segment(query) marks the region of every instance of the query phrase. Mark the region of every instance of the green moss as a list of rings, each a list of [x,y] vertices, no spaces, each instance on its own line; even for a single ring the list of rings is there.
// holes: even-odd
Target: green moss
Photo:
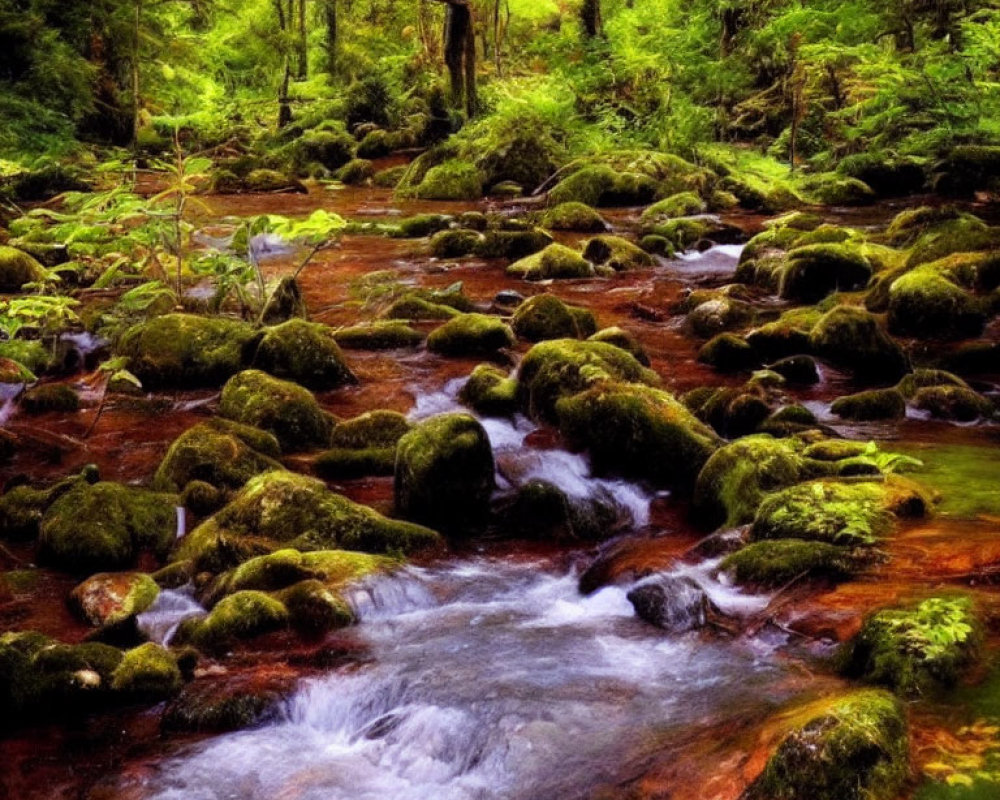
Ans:
[[[428,336],[427,346],[430,351],[447,356],[493,356],[500,350],[514,346],[516,342],[513,332],[510,327],[499,318],[477,313],[466,313],[455,317],[436,329]]]
[[[284,547],[291,547],[302,551],[344,549],[377,552],[395,551],[409,553],[438,546],[441,540],[436,533],[418,525],[386,518],[373,510],[328,490],[322,482],[305,476],[286,472],[272,472],[252,478],[229,504],[194,530],[181,542],[175,560],[193,559],[203,569],[220,572],[250,558]]]
[[[803,247],[797,247],[789,253],[788,265],[781,274],[779,292],[781,298],[804,303],[814,303],[836,291],[851,291],[866,286],[872,274],[872,265],[858,247],[845,244],[813,244]]]
[[[578,202],[595,207],[630,206],[645,205],[654,200],[659,190],[657,182],[648,176],[631,172],[621,172],[605,164],[584,166],[558,182],[549,192],[549,202],[553,205],[558,205],[568,202]]]
[[[292,626],[302,632],[313,635],[348,626],[355,621],[354,614],[346,600],[319,580],[304,580],[277,593],[276,596],[287,608]]]
[[[994,404],[988,399],[969,388],[958,386],[932,386],[918,389],[912,399],[913,407],[929,413],[932,417],[967,422],[982,418],[989,419],[995,414]]]
[[[895,800],[909,775],[909,749],[906,715],[902,705],[890,694],[876,690],[864,690],[816,703],[802,710],[793,720],[791,728],[765,766],[764,770],[744,794],[745,800],[795,800],[806,797],[816,800]]]
[[[473,164],[457,159],[451,159],[429,169],[418,186],[413,191],[415,198],[426,200],[472,200],[480,198],[483,194],[483,184],[481,174]]]
[[[906,413],[906,404],[902,395],[895,389],[882,389],[866,391],[839,398],[831,404],[831,412],[842,418],[859,421],[902,419]]]
[[[557,279],[575,279],[592,277],[594,273],[593,266],[577,252],[563,245],[550,243],[545,249],[513,263],[507,269],[507,274],[533,281]]]
[[[760,366],[759,358],[751,345],[743,338],[732,333],[727,333],[718,334],[702,346],[698,354],[698,361],[708,364],[717,370],[724,372],[744,371]]]
[[[454,219],[451,215],[428,213],[424,213],[402,219],[398,224],[399,235],[405,238],[423,238],[448,229]]]
[[[342,587],[359,580],[391,569],[395,562],[385,557],[341,550],[326,550],[303,553],[293,549],[284,549],[251,559],[232,570],[220,576],[212,590],[213,597],[219,597],[247,590],[274,591],[283,589],[305,580],[317,580],[330,588]]]
[[[719,567],[724,572],[731,573],[737,582],[763,588],[776,588],[800,578],[841,580],[849,576],[856,568],[854,561],[844,548],[827,543],[794,539],[755,542],[726,557]]]
[[[35,488],[29,485],[16,486],[4,493],[0,500],[0,536],[13,539],[30,539],[36,537],[43,514],[55,500],[78,485],[87,482],[83,476],[78,475],[64,479],[44,488]]]
[[[841,669],[848,676],[884,686],[903,696],[915,696],[955,684],[964,669],[970,665],[976,653],[980,638],[980,625],[971,601],[967,596],[932,597],[911,608],[882,610],[866,618],[858,635],[845,646],[841,655]]]
[[[112,678],[112,688],[116,691],[135,696],[159,699],[173,695],[181,688],[182,676],[175,657],[165,647],[152,643],[146,643],[125,653]]]
[[[158,596],[160,589],[156,582],[146,573],[100,573],[92,576],[74,588],[70,595],[70,603],[87,623],[96,627],[114,626],[133,618],[153,604]]]
[[[293,162],[300,171],[312,164],[318,163],[330,170],[335,170],[346,164],[353,158],[356,144],[352,136],[343,131],[313,130],[303,135],[293,143],[290,150]]]
[[[942,259],[953,254],[995,249],[1000,243],[1000,230],[988,226],[981,220],[971,215],[963,214],[951,219],[941,221],[929,227],[912,245],[906,261],[907,266],[914,267]]]
[[[643,235],[639,242],[641,248],[652,255],[667,258],[673,258],[677,252],[673,242],[666,237],[658,234]]]
[[[40,553],[51,563],[60,568],[75,572],[91,572],[103,569],[117,569],[131,567],[142,552],[149,551],[162,558],[173,542],[176,530],[177,496],[156,493],[112,483],[101,482],[94,484],[80,483],[59,497],[44,513],[39,528]]]
[[[457,316],[460,312],[450,306],[430,301],[415,295],[407,295],[393,302],[381,315],[387,319],[422,321],[420,320],[447,320]]]
[[[80,409],[80,398],[76,391],[66,384],[43,384],[27,390],[21,400],[22,408],[31,413],[39,413],[52,412],[71,413]]]
[[[130,357],[129,368],[148,387],[168,387],[217,384],[239,371],[244,364],[244,349],[255,336],[253,328],[244,322],[218,317],[208,318],[185,314],[168,314],[137,325],[126,332],[116,347],[117,354]]]
[[[307,322],[302,319],[291,319],[283,324],[265,329],[252,361],[252,366],[265,371],[276,377],[296,382],[317,390],[326,390],[357,382],[329,328],[323,325]]]
[[[641,385],[606,384],[559,400],[556,405],[559,428],[571,444],[589,449],[593,467],[600,472],[610,472],[647,480],[659,485],[690,485],[701,468],[719,444],[718,438],[681,403],[665,391]]]
[[[37,260],[27,253],[12,247],[0,244],[0,291],[7,292],[19,292],[24,284],[28,283],[43,282],[48,279],[48,272]]]
[[[584,232],[600,232],[608,229],[608,225],[595,209],[581,202],[567,202],[558,205],[546,211],[542,218],[541,224],[545,228],[552,230],[564,230]]]
[[[270,169],[257,169],[250,172],[242,181],[242,190],[251,193],[277,193],[286,192],[307,193],[305,186],[296,179],[279,171]],[[227,189],[231,190],[229,180],[226,181]]]
[[[615,272],[621,272],[651,267],[655,265],[654,259],[641,248],[624,238],[610,235],[602,235],[591,239],[585,244],[583,258],[601,268],[609,269]]]
[[[769,365],[770,369],[781,375],[787,382],[804,386],[819,383],[819,375],[816,363],[812,357],[805,355],[793,355],[784,357]]]
[[[332,335],[335,341],[342,347],[346,349],[371,350],[381,350],[418,347],[424,339],[424,334],[399,321],[377,321],[369,324],[342,328],[334,331]]]
[[[506,372],[492,365],[480,364],[474,369],[469,378],[460,390],[459,397],[460,401],[482,416],[494,416],[498,417],[511,416],[517,411],[517,381],[507,376]]]
[[[307,390],[296,384],[274,378],[259,370],[246,370],[232,377],[223,388],[219,409],[223,417],[273,433],[283,448],[292,451],[328,444],[333,424],[330,416],[320,408],[314,396]]]
[[[655,203],[644,210],[639,221],[644,225],[655,225],[674,218],[698,215],[706,212],[707,208],[705,203],[695,192],[683,192],[671,196]]]
[[[632,333],[616,326],[600,330],[588,337],[588,341],[610,344],[630,354],[642,365],[648,367],[650,362],[648,357],[638,340]]]
[[[393,475],[396,457],[396,447],[347,448],[335,447],[320,453],[315,462],[316,473],[330,480],[350,480],[363,477]]]
[[[578,393],[596,384],[608,381],[655,384],[659,381],[658,376],[645,368],[631,355],[612,345],[600,342],[580,342],[568,338],[538,343],[521,360],[518,373],[518,399],[523,411],[534,418],[552,422],[557,421],[556,404],[559,399]]]
[[[919,389],[931,387],[944,387],[949,386],[965,388],[969,388],[968,384],[958,376],[944,370],[930,369],[917,369],[903,377],[895,388],[908,400],[912,399]]]
[[[395,503],[400,512],[408,517],[424,523],[439,526],[452,533],[465,532],[467,527],[483,520],[488,510],[488,503],[494,487],[494,464],[491,446],[485,431],[479,422],[467,414],[445,414],[422,422],[400,439],[398,446],[395,479]]]
[[[402,414],[393,411],[378,409],[339,423],[334,430],[331,441],[334,446],[355,449],[375,447],[394,447],[402,436],[413,427]]]
[[[40,375],[49,369],[52,364],[53,356],[51,349],[39,340],[26,340],[12,339],[5,341],[0,341],[0,357],[12,360],[23,366],[36,375]]]
[[[286,627],[289,621],[289,611],[282,602],[260,591],[247,590],[237,592],[222,599],[205,618],[188,620],[181,624],[176,636],[180,643],[189,643],[199,647],[216,650],[232,645],[235,641],[250,638]]]
[[[587,309],[570,306],[553,295],[541,294],[530,298],[521,304],[515,311],[512,321],[513,331],[521,338],[534,342],[550,339],[569,338],[583,338],[595,332],[596,322],[592,313]]]
[[[967,291],[936,269],[933,263],[906,273],[892,283],[888,291],[888,321],[890,330],[898,334],[916,336],[922,338],[965,338],[977,335],[982,332],[986,320],[982,304]]]
[[[430,239],[429,248],[432,255],[437,258],[459,258],[476,253],[484,240],[482,234],[474,230],[460,229],[456,230],[443,230],[436,233]]]
[[[369,181],[374,177],[375,169],[372,162],[363,158],[354,158],[338,170],[336,174],[336,178],[343,183],[349,185],[356,185],[365,183]]]
[[[238,489],[252,477],[263,472],[283,469],[275,459],[281,454],[278,442],[273,434],[228,420],[214,419],[190,428],[171,444],[153,479],[153,487],[161,491],[180,492],[192,482],[204,482],[217,489],[226,490]]]
[[[697,336],[704,338],[710,338],[720,333],[742,328],[751,323],[754,317],[754,309],[750,304],[730,297],[716,296],[694,306],[688,314],[686,323]]]
[[[875,192],[866,183],[855,177],[844,177],[838,176],[834,173],[826,173],[809,178],[804,184],[804,188],[809,195],[821,205],[838,206],[854,206],[871,204],[875,199]]]
[[[908,371],[907,359],[900,346],[884,332],[870,313],[860,308],[844,306],[837,306],[822,316],[810,333],[810,343],[816,354],[840,367],[848,369],[858,376],[883,380],[890,380],[899,378]]]
[[[475,250],[475,255],[482,258],[494,258],[521,259],[543,250],[553,242],[551,235],[541,229],[536,228],[528,230],[488,230],[477,244]]]
[[[691,406],[697,417],[710,425],[720,435],[729,438],[735,438],[754,433],[770,415],[771,409],[765,399],[752,391],[733,387],[722,387],[715,390]]]

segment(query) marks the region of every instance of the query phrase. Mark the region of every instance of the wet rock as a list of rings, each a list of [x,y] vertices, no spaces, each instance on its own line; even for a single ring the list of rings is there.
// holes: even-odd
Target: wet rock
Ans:
[[[764,589],[778,588],[794,580],[809,579],[827,579],[837,581],[847,578],[857,569],[858,559],[852,558],[848,549],[828,543],[795,539],[784,539],[768,541],[754,542],[727,556],[720,565],[720,570],[731,574],[737,583]]]
[[[182,644],[189,644],[212,651],[218,651],[233,645],[237,641],[250,638],[284,628],[289,624],[289,611],[281,601],[263,592],[251,590],[246,590],[234,593],[222,599],[205,618],[191,618],[182,622],[175,636],[175,641]]]
[[[554,206],[569,202],[578,202],[594,207],[631,206],[644,205],[654,200],[659,188],[656,181],[648,176],[631,172],[620,172],[605,164],[585,166],[559,181],[549,192],[549,200]]]
[[[0,291],[10,293],[19,292],[24,284],[45,281],[48,277],[48,272],[37,260],[24,251],[5,245],[0,245]]]
[[[746,340],[732,333],[721,333],[711,339],[699,350],[698,360],[722,372],[733,372],[749,370],[760,366],[760,360],[753,348]]]
[[[397,444],[399,439],[413,427],[402,414],[386,410],[376,410],[342,422],[336,426],[331,438],[332,449],[320,454],[315,463],[316,471],[325,477],[335,479],[350,479],[370,475],[392,475],[394,471]]]
[[[585,338],[596,332],[597,325],[593,313],[587,309],[568,305],[552,294],[540,294],[526,300],[516,310],[512,319],[512,327],[517,336],[530,342],[566,338]]]
[[[509,376],[506,372],[492,365],[482,364],[477,366],[461,389],[459,395],[460,401],[482,416],[503,417],[511,416],[517,411],[517,381]]]
[[[838,306],[822,316],[810,333],[810,342],[816,354],[836,365],[849,370],[859,377],[883,381],[891,381],[899,378],[909,370],[907,358],[898,344],[882,330],[874,316],[860,308]]]
[[[118,625],[132,619],[153,604],[161,591],[154,579],[144,573],[133,572],[129,573],[100,573],[92,576],[74,588],[70,595],[70,604],[90,626],[102,628]]]
[[[493,305],[506,309],[515,309],[525,301],[525,296],[515,290],[506,289],[500,291],[493,297]]]
[[[787,266],[782,273],[779,286],[779,294],[784,299],[802,303],[814,303],[837,291],[851,291],[864,288],[872,276],[872,265],[858,247],[846,244],[814,244],[794,249],[789,253]]]
[[[608,225],[596,210],[586,204],[578,202],[567,202],[558,205],[546,211],[542,218],[542,227],[552,230],[565,230],[583,232],[602,232],[608,229]]]
[[[133,566],[141,553],[150,552],[159,557],[164,557],[175,539],[176,527],[176,510],[179,500],[175,495],[157,493],[106,482],[91,484],[82,482],[60,496],[44,513],[39,528],[40,554],[50,563],[58,568],[77,573],[121,569]]]
[[[639,618],[671,633],[682,633],[702,627],[706,624],[708,608],[710,604],[707,596],[700,586],[690,579],[667,576],[662,576],[642,582],[628,592],[627,599],[632,603]]]
[[[252,360],[252,366],[276,377],[299,383],[315,390],[327,390],[357,382],[329,328],[300,319],[293,319],[280,325],[265,329]]]
[[[499,514],[501,528],[508,536],[546,541],[601,541],[617,534],[621,527],[618,510],[603,498],[593,496],[584,498],[571,497],[561,489],[548,481],[537,479],[525,482]]]
[[[179,691],[182,683],[182,676],[175,657],[169,650],[155,643],[147,643],[125,652],[120,663],[112,673],[112,688],[116,691],[134,698],[157,700],[171,696]]]
[[[489,500],[494,487],[494,463],[490,442],[481,424],[468,414],[444,414],[421,423],[399,440],[395,476],[395,503],[400,512],[417,521],[443,528],[452,533],[465,532],[466,527],[482,521],[487,513]]]
[[[162,720],[163,729],[170,731],[208,732],[218,733],[242,729],[264,721],[279,704],[282,698],[282,693],[271,688],[261,688],[242,682],[234,687],[228,680],[224,682],[208,680],[187,685],[167,707]]]
[[[442,303],[436,303],[415,295],[407,295],[393,302],[382,314],[383,318],[391,320],[433,321],[438,320],[448,320],[462,313],[450,306]]]
[[[682,192],[671,196],[657,202],[645,209],[640,218],[640,222],[644,225],[656,225],[674,218],[692,216],[705,213],[707,209],[706,203],[695,192]]]
[[[931,386],[918,389],[912,399],[913,407],[929,413],[932,417],[965,422],[992,418],[995,412],[995,406],[990,400],[969,388],[958,386]]]
[[[457,356],[461,357],[478,356],[484,357],[495,356],[501,350],[513,347],[516,343],[513,330],[497,317],[475,313],[468,313],[455,317],[436,329],[428,336],[427,346],[430,351],[446,356]]]
[[[838,398],[831,404],[831,412],[841,418],[860,421],[895,420],[902,419],[906,413],[906,404],[902,395],[895,389],[883,389],[866,391]]]
[[[334,340],[342,347],[346,349],[369,350],[381,350],[418,347],[424,340],[425,336],[403,322],[395,321],[377,321],[368,324],[337,329],[332,334]]]
[[[218,411],[223,417],[273,433],[284,449],[292,452],[328,444],[333,426],[332,418],[319,406],[315,398],[309,391],[294,383],[277,379],[259,370],[246,370],[232,377],[223,388]]]
[[[592,277],[594,273],[594,267],[577,252],[563,245],[557,244],[550,244],[543,250],[513,263],[507,269],[507,274],[533,281],[560,279],[576,279]]]
[[[972,254],[963,254],[921,266],[901,276],[890,285],[888,292],[888,327],[894,333],[922,338],[967,338],[981,333],[986,322],[985,305],[968,290],[974,285],[980,269],[995,270],[987,258]]]
[[[635,244],[621,237],[609,235],[602,235],[589,240],[584,247],[583,258],[598,267],[611,270],[615,272],[622,272],[652,267],[656,264],[651,256]]]
[[[703,338],[710,338],[720,333],[741,328],[752,322],[754,315],[753,306],[737,299],[726,297],[716,297],[694,306],[687,317],[686,323],[696,335]]]
[[[21,406],[30,413],[39,413],[52,412],[71,413],[80,409],[80,398],[76,391],[66,384],[42,384],[26,391],[21,399]]]
[[[650,363],[649,359],[641,345],[635,336],[622,328],[616,326],[603,329],[588,337],[588,341],[597,342],[603,342],[618,347],[631,355],[642,365],[648,367]]]
[[[813,385],[819,381],[819,375],[816,363],[812,357],[805,355],[798,355],[782,358],[767,367],[781,375],[790,383],[802,385]]]
[[[308,319],[308,312],[297,281],[292,276],[286,276],[281,278],[278,284],[268,299],[261,319],[267,325],[276,325],[295,318]]]
[[[127,331],[117,344],[116,353],[130,357],[129,368],[149,388],[185,386],[216,385],[238,372],[244,364],[244,350],[255,336],[253,327],[241,321],[217,317],[202,317],[186,314],[167,314],[137,325]]]
[[[897,796],[909,776],[909,747],[906,714],[900,702],[887,692],[876,690],[862,690],[812,704],[796,714],[789,730],[759,776],[744,793],[741,800],[770,800],[808,797],[814,800],[891,800]]]

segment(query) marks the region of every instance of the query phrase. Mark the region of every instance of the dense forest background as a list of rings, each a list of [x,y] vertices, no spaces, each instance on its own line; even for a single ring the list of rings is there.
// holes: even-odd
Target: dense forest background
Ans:
[[[929,164],[959,146],[1000,142],[1000,5],[988,0],[813,0],[474,0],[393,2],[389,0],[1,0],[0,13],[0,169],[11,174],[46,159],[80,156],[81,142],[157,151],[169,147],[176,131],[189,152],[236,141],[250,146],[292,124],[285,141],[321,124],[326,131],[358,133],[359,125],[385,130],[369,140],[361,155],[432,144],[464,128],[464,138],[517,132],[543,144],[553,162],[608,149],[653,148],[695,158],[706,142],[746,145],[781,162],[816,170],[913,161]]]

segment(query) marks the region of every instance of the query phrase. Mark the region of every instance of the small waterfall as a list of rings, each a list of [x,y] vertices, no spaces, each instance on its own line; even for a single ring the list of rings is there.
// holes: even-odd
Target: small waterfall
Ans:
[[[151,607],[137,616],[137,627],[151,641],[164,645],[168,645],[179,625],[186,619],[205,614],[205,609],[193,599],[193,591],[189,585],[176,590],[166,589],[162,590]]]

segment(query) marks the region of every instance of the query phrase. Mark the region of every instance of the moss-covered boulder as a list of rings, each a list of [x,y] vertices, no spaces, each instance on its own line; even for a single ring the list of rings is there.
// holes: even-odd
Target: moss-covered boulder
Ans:
[[[863,378],[884,381],[895,381],[908,371],[908,360],[899,345],[881,329],[875,317],[863,309],[845,306],[837,306],[822,316],[810,333],[810,344],[816,355]]]
[[[494,417],[512,416],[517,410],[517,381],[509,376],[506,372],[490,364],[480,364],[473,371],[459,392],[459,400],[481,416]]]
[[[743,338],[735,334],[726,332],[716,335],[701,347],[698,354],[698,360],[722,372],[733,372],[749,370],[760,366],[760,360],[754,348]]]
[[[230,503],[191,532],[180,544],[176,552],[176,560],[192,559],[200,569],[215,572],[225,571],[252,557],[288,547],[302,551],[344,549],[371,552],[397,552],[410,553],[437,547],[442,540],[435,532],[419,525],[387,518],[373,510],[328,490],[323,482],[301,475],[288,472],[271,472],[252,478]]]
[[[517,307],[512,319],[512,327],[517,336],[530,342],[566,338],[585,338],[596,332],[596,321],[591,311],[581,307],[570,306],[552,294],[541,294],[530,298]]]
[[[608,225],[598,212],[590,206],[580,202],[571,201],[559,204],[545,212],[541,221],[542,227],[552,230],[565,230],[581,232],[602,232],[608,229]]]
[[[216,385],[242,369],[245,358],[245,349],[256,336],[253,327],[241,321],[218,317],[203,317],[187,314],[167,314],[132,327],[122,337],[116,347],[116,353],[130,357],[129,368],[148,388],[164,387]]]
[[[840,655],[841,671],[849,677],[884,686],[905,697],[922,695],[939,689],[953,686],[966,668],[972,663],[981,639],[981,627],[971,600],[967,596],[954,595],[927,599],[912,607],[879,611],[866,618],[857,636],[845,645]]]
[[[222,650],[238,641],[285,628],[289,622],[289,610],[281,601],[263,592],[250,590],[236,592],[222,599],[205,618],[190,618],[182,622],[175,636],[175,641],[181,644],[189,644],[209,650]]]
[[[434,235],[439,232],[448,230],[454,220],[453,216],[445,214],[425,213],[402,219],[398,224],[398,235],[404,238],[421,238]]]
[[[24,284],[45,281],[48,277],[48,272],[37,260],[24,251],[5,245],[0,245],[0,291],[7,292],[19,292]]]
[[[753,305],[732,297],[718,296],[693,305],[686,319],[686,324],[695,335],[707,339],[721,333],[742,328],[751,323],[754,317]]]
[[[894,333],[922,338],[965,338],[975,336],[982,332],[986,319],[985,309],[981,302],[949,276],[947,271],[932,263],[915,269],[901,276],[890,285],[888,292],[888,327]]]
[[[559,399],[578,393],[600,383],[617,381],[655,385],[659,380],[657,375],[644,367],[631,355],[616,346],[601,342],[581,342],[569,338],[537,343],[522,359],[518,372],[518,398],[521,409],[530,416],[544,421],[557,422],[556,404]]]
[[[759,776],[744,793],[743,800],[799,800],[807,797],[813,800],[895,800],[909,776],[909,747],[906,714],[902,704],[889,693],[878,690],[864,690],[811,704],[788,719],[789,730]]]
[[[480,247],[484,239],[483,235],[475,230],[458,229],[439,231],[432,236],[428,245],[430,253],[435,257],[441,259],[459,258],[474,254]]]
[[[215,180],[214,187],[222,193],[237,193],[242,192],[267,194],[280,193],[294,193],[307,194],[308,190],[303,183],[292,176],[277,170],[263,168],[253,170],[237,183],[229,175],[217,174]]]
[[[660,486],[690,485],[720,442],[717,436],[672,395],[662,390],[643,385],[608,383],[559,400],[556,405],[559,428],[572,445],[588,449],[594,470],[647,480]]]
[[[522,230],[487,230],[477,244],[473,252],[480,258],[494,258],[521,259],[543,250],[553,242],[551,235],[540,229],[534,228]]]
[[[80,409],[80,398],[78,393],[68,385],[59,383],[51,383],[36,386],[26,391],[21,399],[22,408],[30,413],[38,413],[53,412],[70,413]]]
[[[259,370],[246,370],[232,377],[222,389],[219,411],[223,417],[273,433],[284,450],[295,451],[328,444],[334,420],[322,410],[313,395],[306,389],[294,383],[275,378]]]
[[[425,335],[411,327],[403,321],[389,321],[377,321],[367,324],[336,329],[332,334],[333,339],[343,348],[358,350],[382,350],[418,347],[424,341]]]
[[[263,720],[280,705],[283,693],[267,685],[261,686],[254,682],[210,681],[196,681],[185,686],[166,708],[161,721],[162,728],[166,731],[209,732],[219,733],[247,728]]]
[[[491,445],[484,428],[476,419],[466,414],[445,414],[422,422],[399,440],[395,476],[395,499],[398,510],[409,518],[444,529],[451,534],[465,533],[467,528],[483,521],[488,511],[489,500],[495,485],[495,470]]]
[[[684,401],[697,417],[708,424],[720,435],[729,438],[735,438],[754,433],[771,414],[771,408],[764,396],[750,388],[721,387],[707,392],[696,390],[684,396]]]
[[[265,329],[252,360],[252,366],[276,377],[296,382],[315,390],[326,390],[357,382],[344,357],[330,329],[323,325],[308,322],[302,319],[291,319],[283,324]]]
[[[796,579],[826,579],[836,581],[841,580],[851,575],[857,567],[857,562],[845,548],[827,543],[795,539],[784,539],[754,542],[725,557],[720,566],[720,571],[731,574],[736,583],[764,589],[778,588]]]
[[[192,482],[203,482],[223,491],[239,489],[254,475],[282,468],[276,459],[280,456],[280,446],[275,436],[260,429],[223,419],[214,418],[190,428],[171,444],[153,479],[153,487],[160,491],[181,492]]]
[[[507,274],[532,281],[559,279],[578,279],[591,277],[595,274],[593,266],[577,252],[563,245],[550,243],[545,249],[517,261],[507,267]]]
[[[956,386],[930,386],[918,389],[911,400],[914,408],[928,413],[935,418],[967,422],[971,422],[981,418],[986,420],[994,416],[995,406],[989,399],[966,387]]]
[[[653,267],[655,263],[654,259],[640,247],[626,239],[618,236],[602,235],[590,239],[585,245],[583,255],[584,259],[605,270],[611,270],[615,272],[621,272]]]
[[[825,173],[806,181],[805,188],[809,195],[820,204],[831,206],[855,206],[871,204],[876,198],[875,192],[868,185],[858,178],[847,176],[839,176],[834,173]]]
[[[149,608],[159,595],[160,587],[149,575],[139,572],[98,573],[85,580],[70,592],[70,604],[86,623],[94,627],[109,627],[124,623]]]
[[[884,481],[870,481],[847,483],[830,480],[811,481],[774,492],[764,499],[757,510],[751,533],[753,540],[778,539],[802,539],[852,547],[873,546],[888,534],[892,527],[895,516],[919,517],[928,512],[928,501],[913,483],[891,478]]]
[[[656,225],[671,219],[702,214],[707,211],[707,206],[704,200],[694,192],[682,192],[668,197],[653,204],[644,210],[639,221],[644,225]]]
[[[583,166],[562,179],[550,190],[548,197],[551,204],[558,205],[569,202],[578,202],[595,207],[634,206],[645,205],[654,200],[659,190],[656,180],[646,175],[630,172],[621,172],[606,164]]]
[[[39,528],[40,553],[46,561],[61,569],[76,573],[123,569],[134,566],[141,553],[148,552],[158,557],[164,557],[174,541],[177,525],[176,508],[180,500],[174,495],[157,493],[107,482],[92,484],[81,482],[59,497],[44,513]]]
[[[409,294],[396,300],[382,312],[382,317],[390,320],[435,321],[448,320],[462,313],[449,305],[435,302],[413,294]]]
[[[483,357],[494,356],[501,350],[512,347],[517,343],[510,326],[497,317],[476,313],[468,313],[455,317],[436,329],[428,336],[427,346],[430,351],[446,356],[471,357]]]
[[[473,200],[482,197],[483,193],[482,175],[473,164],[457,159],[451,159],[429,169],[419,184],[413,190],[413,196],[425,200]]]
[[[375,168],[373,163],[369,160],[361,158],[357,158],[351,160],[336,172],[336,178],[343,183],[349,185],[357,185],[369,182],[375,176]]]
[[[630,354],[642,365],[648,367],[650,363],[648,356],[637,338],[632,333],[616,326],[605,328],[588,337],[588,341],[610,344],[619,348]]]
[[[155,643],[146,643],[124,653],[121,662],[112,674],[112,687],[115,691],[129,696],[148,700],[165,698],[177,693],[180,689],[183,682],[181,672],[175,657],[169,650]]]
[[[815,361],[810,355],[796,355],[782,358],[767,367],[779,374],[789,383],[808,386],[819,382],[819,372]]]
[[[414,427],[402,414],[389,410],[377,409],[338,423],[331,437],[331,442],[334,446],[351,448],[384,447],[395,446],[401,437]]]
[[[906,404],[904,398],[895,388],[865,391],[836,399],[831,406],[831,412],[841,418],[859,421],[892,420],[905,418],[906,410]]]
[[[814,303],[837,291],[852,291],[865,287],[872,276],[872,265],[858,247],[847,244],[814,244],[794,249],[789,253],[787,265],[780,276],[779,293],[782,298],[801,303]]]
[[[364,476],[393,475],[395,465],[396,447],[400,438],[412,428],[412,424],[400,413],[386,410],[376,410],[339,423],[334,430],[331,440],[332,448],[321,454],[315,462],[316,471],[325,477],[333,479],[350,479]]]

